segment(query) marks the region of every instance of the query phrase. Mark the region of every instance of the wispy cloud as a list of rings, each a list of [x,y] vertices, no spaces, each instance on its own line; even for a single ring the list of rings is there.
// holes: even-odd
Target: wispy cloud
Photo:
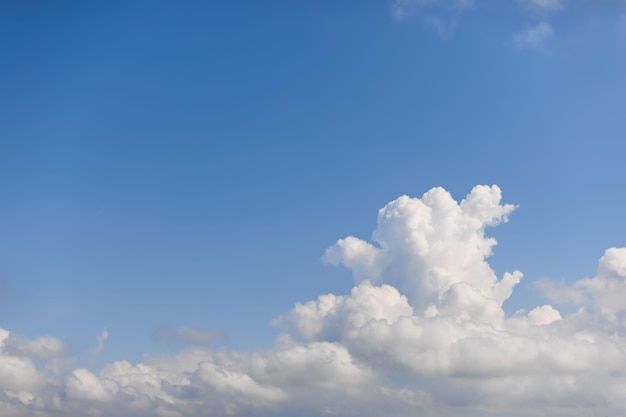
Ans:
[[[457,22],[457,18],[453,17],[446,18],[442,18],[434,16],[428,16],[423,19],[426,25],[433,29],[438,33],[440,37],[445,38],[451,37],[456,28]]]
[[[105,342],[107,341],[109,337],[109,333],[107,329],[103,329],[101,333],[96,337],[96,341],[97,343],[95,347],[91,350],[91,355],[94,357],[100,354],[102,351],[104,347]]]
[[[429,28],[433,30],[442,38],[448,38],[453,34],[456,28],[460,14],[465,10],[474,6],[474,0],[393,0],[391,4],[391,13],[394,18],[401,20],[415,13],[419,13],[424,24]]]
[[[412,9],[417,7],[432,6],[439,5],[441,0],[393,0],[391,4],[391,10],[392,16],[398,19],[403,19],[410,13]]]
[[[540,22],[537,26],[531,27],[515,35],[514,40],[517,46],[523,48],[539,49],[543,47],[546,42],[554,36],[553,30],[549,24],[545,22]]]
[[[475,0],[393,0],[391,3],[391,9],[392,15],[396,18],[401,19],[409,15],[416,10],[427,10],[451,13],[458,13],[465,9],[473,7],[475,4]]]
[[[527,3],[534,6],[547,10],[556,10],[560,9],[565,6],[564,5],[564,1],[562,0],[523,0]]]
[[[489,2],[476,0],[391,0],[391,13],[394,18],[402,20],[412,15],[418,15],[423,23],[444,38],[450,37],[454,32],[463,14],[468,10],[489,7]],[[547,20],[552,13],[566,9],[568,0],[520,0],[528,7],[522,7],[528,14],[541,16],[543,20],[536,25],[525,30],[514,36],[515,42],[519,47],[537,49],[541,48],[547,40],[554,36],[554,30]]]

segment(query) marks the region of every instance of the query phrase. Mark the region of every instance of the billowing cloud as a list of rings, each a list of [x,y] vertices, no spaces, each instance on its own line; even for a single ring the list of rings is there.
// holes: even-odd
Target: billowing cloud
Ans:
[[[322,261],[332,264],[341,264],[351,269],[357,281],[387,282],[397,288],[408,297],[414,307],[434,315],[438,308],[453,308],[452,301],[469,303],[476,302],[482,306],[487,299],[499,307],[510,294],[513,286],[521,279],[521,273],[517,271],[507,274],[499,282],[486,261],[496,243],[495,239],[486,237],[484,233],[485,227],[505,222],[514,205],[499,205],[501,194],[499,187],[478,186],[459,205],[443,188],[435,188],[426,193],[421,199],[402,196],[381,209],[378,216],[378,227],[374,234],[376,246],[353,237],[342,239],[326,251]]]
[[[495,186],[477,186],[459,203],[443,188],[434,188],[419,198],[402,196],[381,208],[371,241],[352,236],[344,237],[328,248],[321,260],[327,264],[349,268],[356,284],[348,294],[325,294],[296,306],[271,323],[283,331],[272,348],[257,352],[216,351],[196,346],[209,335],[193,328],[167,328],[166,335],[197,345],[175,355],[152,359],[147,363],[113,362],[99,370],[80,368],[63,373],[46,364],[64,351],[54,338],[20,339],[0,329],[0,414],[10,416],[179,416],[347,416],[412,415],[435,416],[566,416],[621,415],[626,408],[623,392],[626,381],[626,306],[626,248],[609,248],[600,259],[596,275],[567,283],[542,282],[540,287],[552,304],[532,305],[507,317],[502,307],[523,275],[514,269],[497,277],[488,262],[496,243],[487,230],[507,221],[516,206],[501,203],[502,192]]]
[[[11,398],[17,393],[24,391],[35,391],[45,385],[47,379],[45,374],[38,369],[35,364],[34,359],[46,355],[45,343],[43,343],[14,338],[9,331],[0,328],[0,392],[5,391],[5,395]]]
[[[2,340],[4,350],[13,354],[26,357],[48,359],[61,356],[66,350],[65,344],[60,340],[53,337],[47,336],[38,337],[33,339],[27,339],[8,333],[3,333],[4,337],[0,336]]]
[[[605,320],[612,324],[622,326],[626,325],[626,287],[626,248],[609,248],[601,258],[599,262],[598,272],[595,277],[582,279],[569,286],[561,284],[557,286],[543,281],[541,287],[548,298],[555,302],[568,302],[572,304],[585,304],[589,310],[589,314],[595,315],[597,319]]]

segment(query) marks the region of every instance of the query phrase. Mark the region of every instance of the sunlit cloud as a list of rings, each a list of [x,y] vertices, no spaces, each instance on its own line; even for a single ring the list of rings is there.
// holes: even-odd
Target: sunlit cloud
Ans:
[[[626,295],[626,248],[609,248],[600,259],[596,275],[565,284],[543,280],[539,287],[552,304],[532,305],[508,316],[502,307],[524,275],[515,269],[497,276],[488,262],[497,243],[488,230],[508,221],[517,206],[503,203],[501,190],[495,186],[477,186],[459,202],[443,188],[433,188],[420,197],[401,196],[380,209],[371,241],[353,236],[344,237],[329,247],[321,259],[325,263],[350,269],[356,284],[348,294],[325,294],[296,305],[271,323],[283,331],[271,348],[255,352],[215,350],[199,347],[218,338],[218,332],[186,326],[157,328],[155,337],[188,345],[178,354],[153,358],[144,363],[117,360],[98,370],[80,367],[63,372],[45,364],[64,352],[64,345],[53,338],[22,339],[0,329],[0,413],[9,416],[171,416],[188,417],[219,415],[282,416],[356,415],[497,416],[549,415],[554,416],[613,415],[626,407],[623,392],[626,376],[620,370],[626,366],[626,309],[622,301]],[[109,334],[105,329],[98,338],[100,351]]]

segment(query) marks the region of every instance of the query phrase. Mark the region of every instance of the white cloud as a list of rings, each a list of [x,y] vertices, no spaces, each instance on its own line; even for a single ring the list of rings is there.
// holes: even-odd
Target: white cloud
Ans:
[[[620,415],[626,407],[623,391],[626,381],[625,299],[626,295],[626,248],[609,248],[600,259],[597,275],[568,284],[543,284],[542,288],[555,305],[530,306],[507,318],[502,307],[523,275],[517,270],[497,277],[487,261],[496,243],[485,231],[507,220],[515,206],[501,203],[501,190],[496,186],[477,186],[459,203],[443,188],[433,188],[420,198],[400,197],[381,208],[371,242],[353,236],[338,240],[323,256],[324,263],[350,268],[357,285],[346,295],[327,294],[298,305],[272,323],[285,331],[272,348],[257,352],[213,351],[198,347],[136,365],[122,359],[107,365],[99,371],[79,367],[65,374],[44,364],[63,352],[61,343],[50,338],[22,339],[0,329],[0,414],[10,416],[150,416],[177,417],[222,415],[277,416],[361,415],[488,416],[563,416]],[[202,342],[211,335],[196,328],[167,328],[167,336]],[[570,315],[557,309],[562,301],[577,307]],[[102,344],[108,334],[99,335]]]
[[[58,357],[62,355],[66,349],[66,347],[64,343],[58,339],[48,336],[39,337],[32,339],[23,338],[9,333],[4,341],[4,349],[12,354],[34,358],[41,358],[48,359]]]
[[[109,339],[109,334],[108,330],[104,329],[96,338],[97,344],[95,348],[93,348],[91,352],[93,356],[95,356],[99,355],[102,351],[104,347],[105,342]]]
[[[552,38],[554,34],[550,25],[545,22],[540,22],[538,25],[527,29],[517,34],[514,38],[515,43],[520,47],[525,48],[537,49],[542,47],[546,41]]]
[[[441,38],[447,38],[453,34],[457,25],[459,15],[465,10],[473,7],[475,4],[475,0],[393,0],[391,3],[391,13],[394,18],[401,20],[416,12],[420,14],[423,22],[426,26],[434,30]]]
[[[117,385],[111,383],[107,380],[102,380],[85,368],[80,368],[74,370],[66,379],[65,387],[68,398],[75,400],[88,400],[98,402],[106,402],[112,400],[117,389]]]
[[[258,383],[246,373],[226,370],[210,362],[202,362],[199,365],[196,375],[198,379],[212,388],[217,393],[223,395],[229,395],[246,398],[256,403],[261,403],[277,401],[285,398],[284,392],[279,388],[263,386]]]
[[[489,2],[473,0],[391,0],[391,15],[398,20],[402,20],[412,15],[417,15],[425,26],[431,28],[443,38],[448,38],[454,33],[462,16],[466,11],[474,9],[480,10],[490,7]],[[521,4],[527,6],[522,8],[528,14],[539,16],[544,19],[535,26],[526,29],[514,35],[514,40],[518,47],[538,49],[549,39],[554,36],[554,31],[551,25],[546,20],[552,13],[564,10],[568,7],[569,0],[520,0]]]
[[[23,339],[15,336],[5,329],[0,328],[0,392],[5,391],[13,395],[17,393],[30,391],[39,389],[45,385],[47,381],[45,374],[37,368],[33,359],[51,356],[54,356],[62,350],[62,344],[56,339],[44,337],[32,340]]]
[[[544,291],[544,295],[555,302],[584,302],[588,304],[591,313],[599,315],[615,324],[626,325],[626,305],[624,301],[626,297],[626,248],[608,248],[600,260],[596,277],[582,279],[569,286],[562,284],[558,288],[544,283],[541,287]]]
[[[373,236],[376,246],[353,237],[340,240],[326,251],[322,261],[332,264],[341,264],[352,270],[356,281],[370,280],[375,283],[383,280],[397,288],[408,297],[414,307],[423,311],[450,291],[452,284],[466,282],[499,303],[507,299],[511,289],[521,277],[518,272],[506,275],[502,281],[498,280],[486,261],[496,243],[495,239],[485,237],[484,228],[507,221],[508,215],[514,210],[514,205],[500,205],[501,192],[498,187],[477,186],[459,205],[443,188],[435,188],[425,193],[421,199],[402,196],[379,211],[378,227]],[[459,295],[460,288],[455,288],[447,296]]]
[[[535,308],[528,313],[528,318],[531,324],[539,326],[550,324],[562,319],[560,312],[549,305],[545,305],[543,306]]]

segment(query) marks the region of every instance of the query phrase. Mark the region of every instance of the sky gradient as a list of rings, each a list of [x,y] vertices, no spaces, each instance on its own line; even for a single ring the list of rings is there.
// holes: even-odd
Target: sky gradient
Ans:
[[[621,1],[548,0],[490,1],[415,0],[187,2],[178,5],[167,1],[49,2],[0,1],[0,401],[0,415],[13,416],[393,415],[616,416],[625,414],[626,347],[623,299],[626,295],[626,176],[623,162],[626,151],[626,5]]]

